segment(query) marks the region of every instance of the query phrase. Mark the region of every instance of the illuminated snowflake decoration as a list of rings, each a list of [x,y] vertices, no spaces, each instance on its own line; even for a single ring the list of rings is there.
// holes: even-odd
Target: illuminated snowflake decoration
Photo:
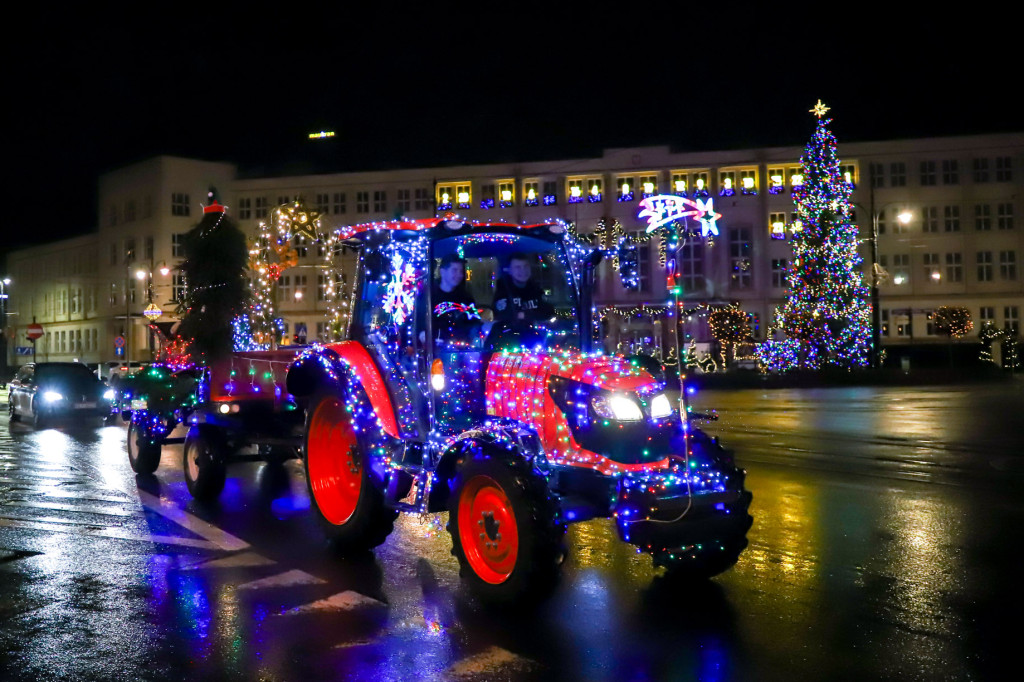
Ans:
[[[386,288],[383,306],[385,310],[396,324],[401,325],[406,321],[413,310],[418,282],[417,272],[413,265],[405,260],[400,252],[395,252],[391,258],[391,280]]]

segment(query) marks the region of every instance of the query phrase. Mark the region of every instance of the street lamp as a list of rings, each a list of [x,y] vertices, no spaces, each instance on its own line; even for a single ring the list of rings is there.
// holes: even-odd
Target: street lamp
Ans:
[[[871,302],[872,310],[871,343],[869,358],[869,363],[872,368],[877,368],[880,348],[881,314],[879,303],[878,274],[878,258],[877,249],[879,220],[885,209],[900,202],[891,202],[883,205],[876,210],[874,196],[874,178],[871,177],[870,211],[872,216],[871,253]],[[909,211],[904,210],[897,215],[897,221],[905,225],[909,223],[913,216]]]
[[[8,353],[6,331],[7,305],[8,295],[6,291],[6,287],[11,284],[11,279],[5,276],[0,282],[0,385],[4,385],[7,379]]]

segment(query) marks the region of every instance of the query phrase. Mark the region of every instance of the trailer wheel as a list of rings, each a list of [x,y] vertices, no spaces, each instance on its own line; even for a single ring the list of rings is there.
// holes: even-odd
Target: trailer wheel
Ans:
[[[158,467],[161,456],[161,445],[152,441],[146,431],[134,420],[129,423],[127,434],[127,447],[129,463],[134,473],[142,475],[152,475]]]
[[[563,555],[562,544],[565,528],[559,516],[557,505],[548,492],[546,482],[524,462],[487,456],[479,453],[464,463],[458,472],[450,501],[448,530],[452,538],[452,554],[459,560],[461,576],[467,580],[472,590],[486,601],[506,604],[543,595],[555,584]]]
[[[192,426],[186,437],[183,452],[183,468],[184,476],[189,492],[195,499],[206,501],[217,498],[225,486],[226,474],[225,458],[226,454],[226,447],[216,431],[203,425]]]
[[[357,424],[355,414],[366,414],[362,399],[360,406],[350,412],[343,397],[335,392],[326,392],[314,397],[307,414],[304,441],[304,463],[308,488],[313,505],[331,544],[341,553],[355,553],[368,550],[383,543],[392,530],[397,513],[385,506],[382,481],[371,467],[370,448],[383,440],[384,435],[377,426],[371,411],[362,424]]]

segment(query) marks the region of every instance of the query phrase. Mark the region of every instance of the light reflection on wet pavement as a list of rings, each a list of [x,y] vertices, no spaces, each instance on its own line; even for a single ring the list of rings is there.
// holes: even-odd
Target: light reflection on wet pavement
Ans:
[[[127,465],[119,426],[82,431],[0,427],[0,679],[173,680],[182,679],[559,679],[563,680],[682,679],[986,679],[1011,660],[1011,632],[998,624],[1002,614],[1011,613],[1024,508],[1014,493],[1023,481],[1021,436],[1013,423],[1021,398],[1019,386],[960,389],[832,389],[825,391],[744,391],[698,395],[698,406],[717,407],[723,420],[708,427],[736,450],[754,495],[752,541],[736,568],[710,582],[679,585],[651,569],[650,559],[620,542],[608,521],[592,521],[569,528],[570,553],[558,591],[533,612],[507,613],[481,607],[463,592],[442,518],[401,517],[391,538],[373,555],[357,560],[332,557],[310,515],[300,466],[235,465],[220,504],[208,509],[191,502],[181,480],[179,448],[167,448],[155,479],[138,485]],[[145,505],[154,495],[188,513],[177,521]],[[180,539],[183,544],[150,543],[151,535]],[[250,546],[224,550],[233,539]]]

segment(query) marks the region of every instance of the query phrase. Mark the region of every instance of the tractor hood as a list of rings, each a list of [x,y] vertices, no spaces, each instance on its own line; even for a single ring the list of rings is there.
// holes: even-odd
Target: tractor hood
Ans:
[[[591,468],[606,474],[653,470],[667,466],[669,454],[685,446],[675,441],[680,435],[678,415],[672,413],[658,417],[652,411],[652,399],[661,394],[665,387],[650,374],[620,357],[567,351],[545,352],[503,352],[492,357],[486,372],[487,414],[512,419],[535,428],[548,459],[555,463]],[[603,408],[613,411],[612,416],[600,414]],[[629,421],[616,421],[616,415]]]

